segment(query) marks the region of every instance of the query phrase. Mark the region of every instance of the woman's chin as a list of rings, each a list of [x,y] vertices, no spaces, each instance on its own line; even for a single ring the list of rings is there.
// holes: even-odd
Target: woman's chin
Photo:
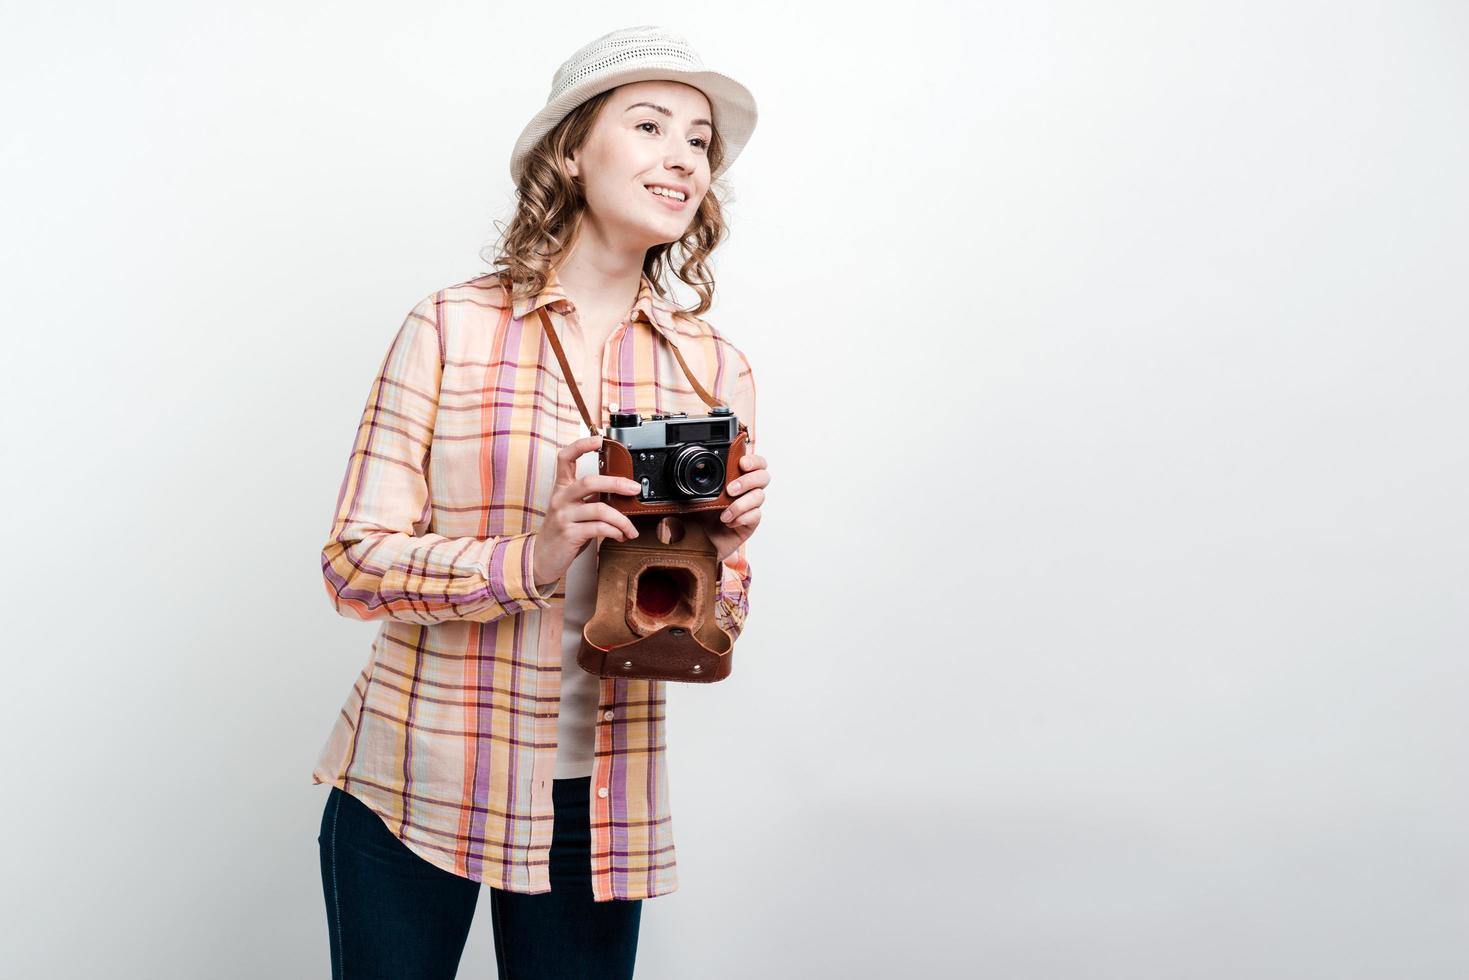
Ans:
[[[686,232],[686,228],[675,230],[665,229],[640,229],[636,237],[642,245],[643,250],[676,242],[680,240]]]

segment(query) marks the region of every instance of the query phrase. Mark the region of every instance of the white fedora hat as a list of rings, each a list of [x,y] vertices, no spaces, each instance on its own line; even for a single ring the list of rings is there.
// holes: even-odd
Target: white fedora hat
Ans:
[[[546,104],[525,126],[511,153],[510,168],[512,178],[518,185],[527,153],[566,115],[589,98],[624,84],[652,79],[678,81],[702,90],[710,103],[713,123],[724,145],[724,159],[710,179],[717,178],[730,167],[748,141],[757,121],[757,110],[753,96],[746,87],[725,74],[705,69],[702,60],[683,37],[655,26],[645,25],[617,30],[597,38],[574,53],[556,72]]]

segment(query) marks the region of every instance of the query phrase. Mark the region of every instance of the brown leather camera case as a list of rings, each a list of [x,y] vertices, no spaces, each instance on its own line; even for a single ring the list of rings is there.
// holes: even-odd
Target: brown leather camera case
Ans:
[[[599,675],[704,682],[719,681],[730,674],[733,644],[728,634],[717,625],[714,614],[720,571],[715,549],[697,522],[670,516],[647,520],[633,519],[640,536],[626,541],[603,538],[598,551],[598,588],[595,611],[584,629],[578,662],[582,668]]]

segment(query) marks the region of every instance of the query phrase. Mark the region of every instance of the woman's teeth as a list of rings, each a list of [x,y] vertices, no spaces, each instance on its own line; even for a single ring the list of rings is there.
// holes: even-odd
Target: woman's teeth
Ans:
[[[684,201],[685,197],[678,192],[656,187],[647,188],[653,193],[657,195],[667,197],[673,200],[680,201]]]

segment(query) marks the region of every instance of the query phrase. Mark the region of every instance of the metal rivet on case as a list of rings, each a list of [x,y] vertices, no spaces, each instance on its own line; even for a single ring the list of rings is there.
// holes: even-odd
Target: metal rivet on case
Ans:
[[[702,666],[697,664],[692,667],[692,673],[700,673],[702,670]]]
[[[625,661],[622,665],[624,669],[630,669],[634,666],[632,661]]]

